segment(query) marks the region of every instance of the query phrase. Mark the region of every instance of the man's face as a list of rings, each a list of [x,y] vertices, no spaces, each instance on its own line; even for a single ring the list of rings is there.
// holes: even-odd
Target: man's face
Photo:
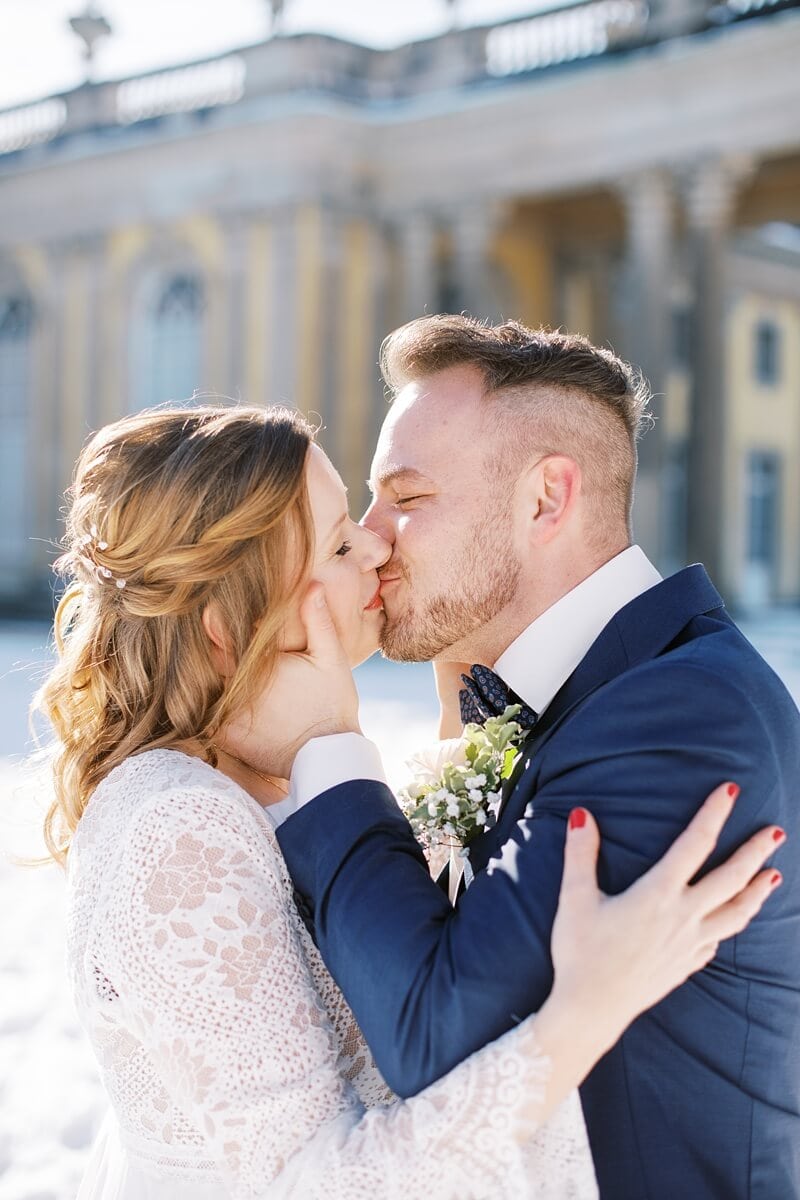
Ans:
[[[392,556],[379,571],[386,619],[382,635],[382,650],[388,658],[403,661],[427,661],[437,657],[461,659],[467,652],[466,641],[514,599],[521,569],[513,544],[512,498],[508,479],[501,469],[502,441],[485,406],[481,374],[473,367],[456,367],[407,385],[398,395],[383,426],[371,468],[372,502],[361,523],[392,543]]]

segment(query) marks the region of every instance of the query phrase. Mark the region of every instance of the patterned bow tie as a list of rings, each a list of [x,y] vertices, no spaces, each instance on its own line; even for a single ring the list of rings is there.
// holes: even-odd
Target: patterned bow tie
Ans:
[[[462,675],[462,680],[465,686],[459,693],[461,716],[464,724],[473,723],[482,724],[490,717],[502,715],[508,705],[521,705],[521,711],[515,719],[523,728],[528,729],[534,726],[538,718],[537,714],[518,697],[503,681],[499,676],[485,666],[476,663],[471,669],[471,675]]]

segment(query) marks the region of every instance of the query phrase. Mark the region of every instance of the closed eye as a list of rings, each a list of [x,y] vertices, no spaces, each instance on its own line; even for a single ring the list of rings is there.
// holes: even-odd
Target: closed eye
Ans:
[[[335,553],[337,557],[338,556],[344,557],[352,550],[352,546],[349,542],[345,541]]]
[[[419,495],[412,496],[399,498],[394,502],[399,506],[401,506],[423,498],[423,497]]]

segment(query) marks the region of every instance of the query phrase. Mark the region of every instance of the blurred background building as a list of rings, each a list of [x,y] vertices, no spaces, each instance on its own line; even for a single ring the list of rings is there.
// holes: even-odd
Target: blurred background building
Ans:
[[[583,0],[490,26],[461,27],[452,2],[453,26],[440,36],[381,50],[326,35],[281,33],[285,3],[270,4],[275,25],[264,41],[207,60],[111,82],[91,82],[96,43],[115,34],[96,8],[77,13],[72,26],[86,48],[88,81],[73,90],[0,112],[0,604],[7,609],[47,609],[59,510],[75,459],[88,432],[128,411],[213,391],[249,403],[286,403],[322,417],[324,443],[350,486],[354,511],[363,500],[371,449],[386,406],[377,366],[379,341],[393,327],[424,312],[458,311],[570,328],[640,363],[654,388],[656,424],[642,442],[636,535],[664,572],[697,558],[705,561],[730,603],[741,607],[800,602],[800,14],[796,0]]]

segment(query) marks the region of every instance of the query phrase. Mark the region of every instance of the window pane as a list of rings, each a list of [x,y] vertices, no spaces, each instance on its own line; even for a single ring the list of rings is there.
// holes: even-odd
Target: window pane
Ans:
[[[750,454],[748,465],[748,533],[747,556],[749,561],[773,567],[776,560],[779,510],[779,461],[777,455],[758,452]]]
[[[33,324],[33,306],[26,296],[0,296],[0,430],[0,510],[3,518],[0,522],[0,561],[3,565],[3,584],[13,588],[18,572],[24,568],[28,548],[25,515],[29,420],[30,340]]]
[[[10,297],[0,297],[0,343],[6,343],[25,340],[29,335],[32,324],[32,305],[26,297],[12,296]]]
[[[779,329],[771,322],[763,321],[756,326],[755,337],[755,374],[758,381],[763,384],[776,384],[779,378],[780,370],[779,358],[780,350]]]
[[[690,367],[692,327],[691,321],[692,317],[691,310],[687,308],[682,307],[672,310],[672,358],[675,366],[685,368]]]

